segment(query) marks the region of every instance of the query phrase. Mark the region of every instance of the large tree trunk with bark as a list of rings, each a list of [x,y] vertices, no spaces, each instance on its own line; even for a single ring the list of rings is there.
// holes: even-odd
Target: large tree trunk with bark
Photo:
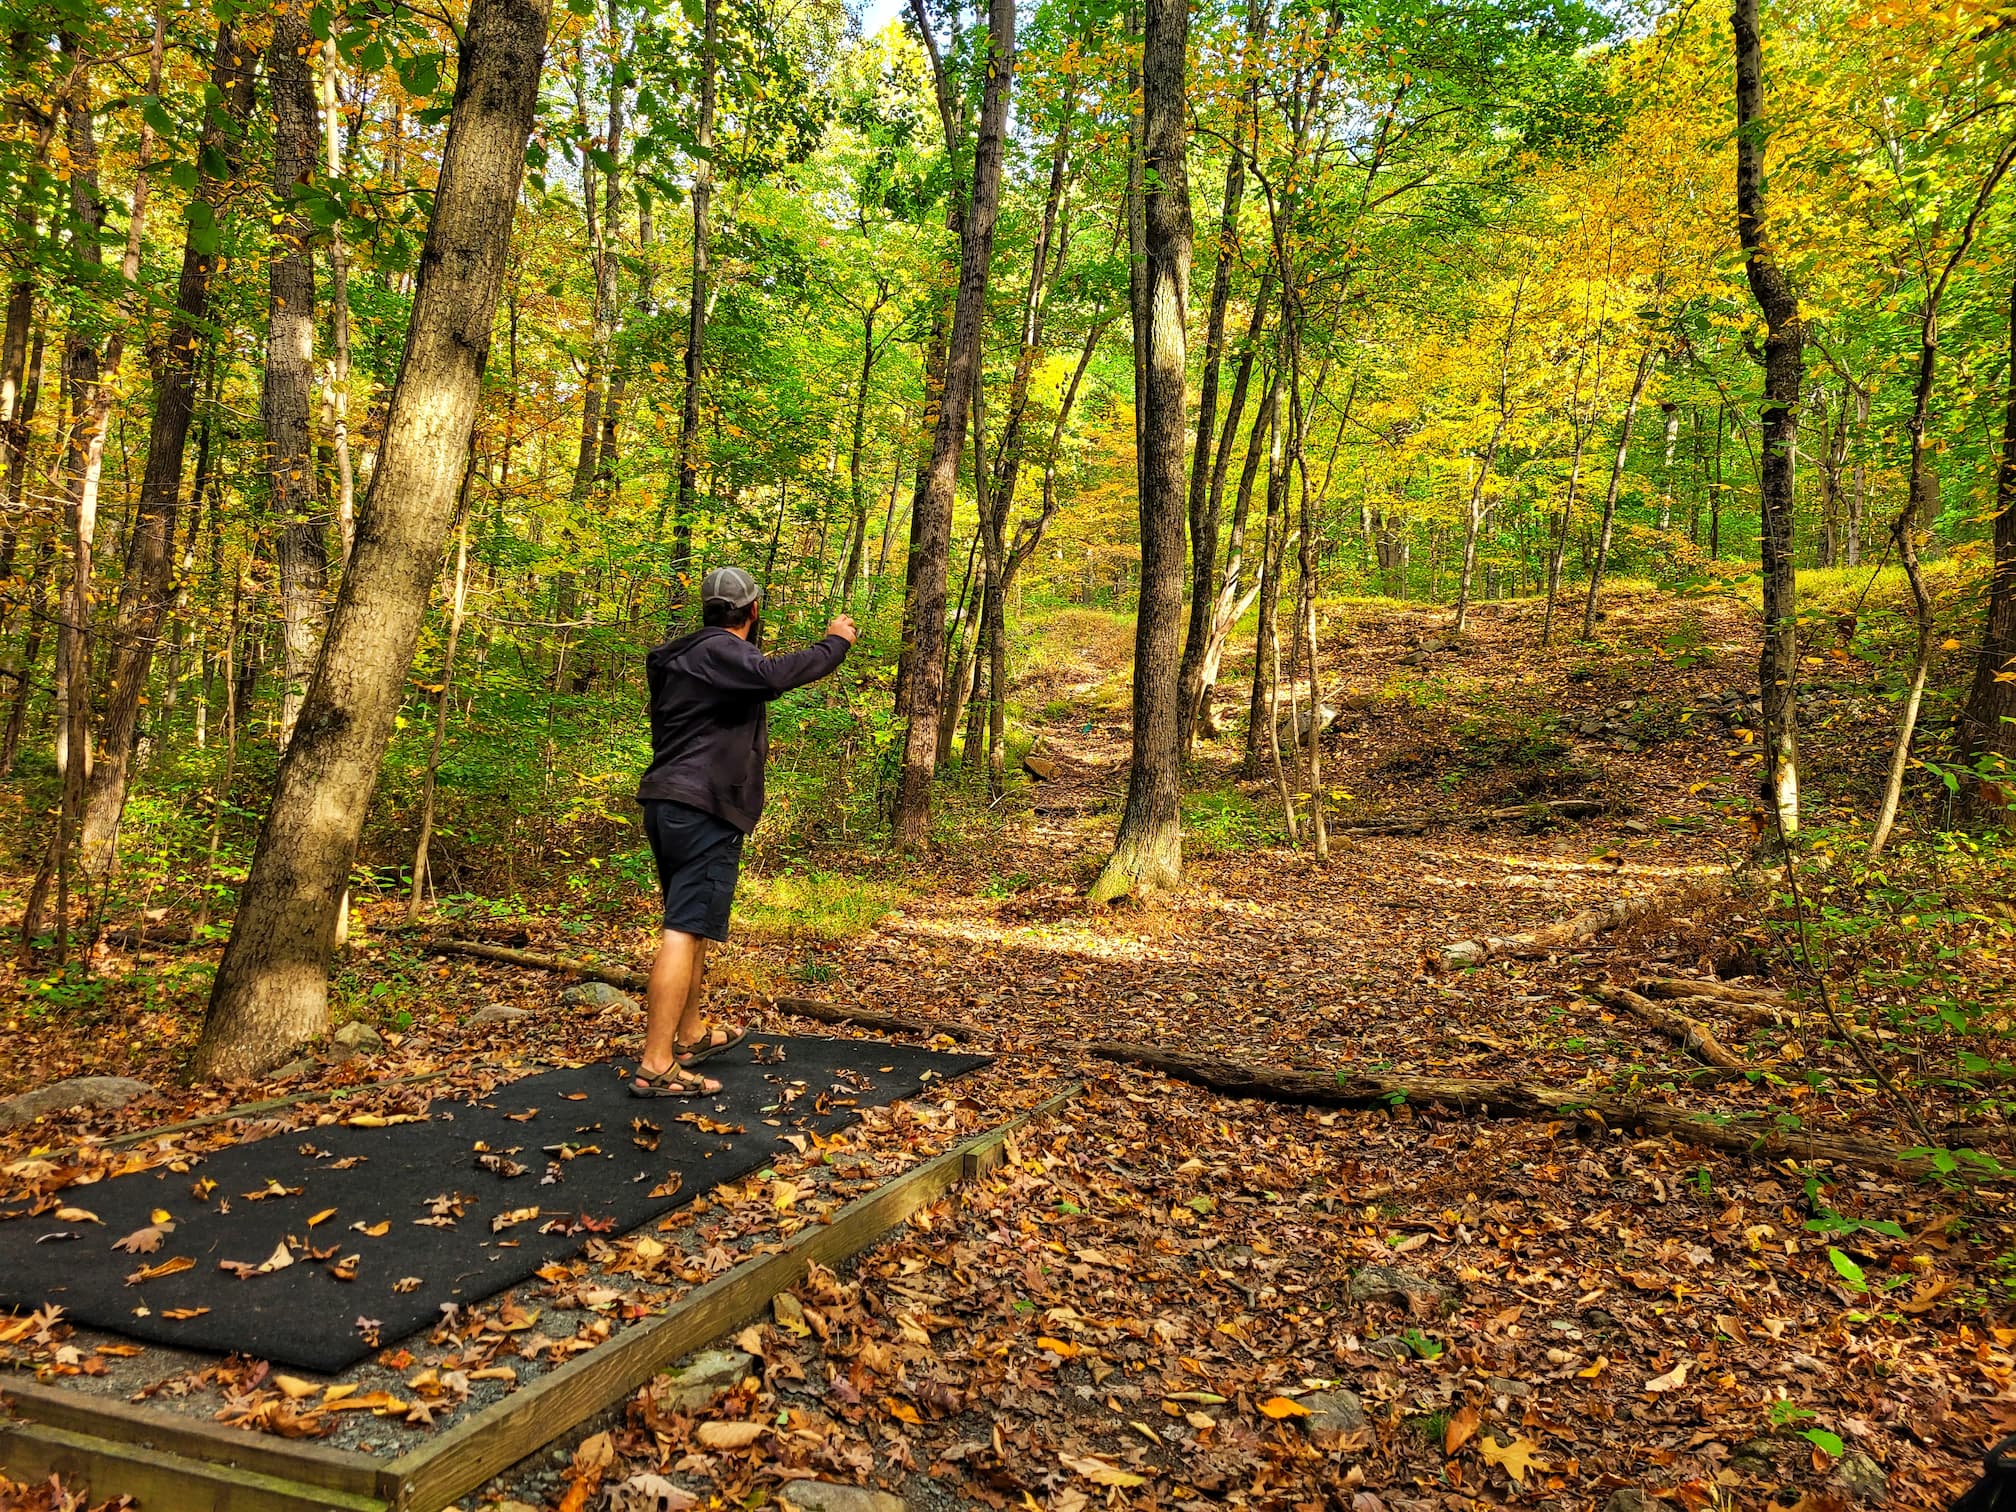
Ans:
[[[1135,643],[1132,763],[1127,797],[1112,856],[1090,894],[1097,901],[1174,886],[1182,878],[1181,767],[1178,721],[1185,504],[1186,338],[1192,227],[1186,169],[1187,121],[1185,77],[1188,22],[1187,0],[1145,0],[1143,33],[1142,134],[1147,185],[1144,190],[1145,290],[1135,334],[1137,385],[1144,399],[1138,477],[1141,572]]]
[[[1796,446],[1805,334],[1798,298],[1781,265],[1769,231],[1764,162],[1769,133],[1764,114],[1763,63],[1757,0],[1736,0],[1732,16],[1735,58],[1737,223],[1749,286],[1768,327],[1763,352],[1765,403],[1761,418],[1760,531],[1763,577],[1763,636],[1759,667],[1765,752],[1763,796],[1781,833],[1790,836],[1799,828],[1799,798],[1795,689],[1798,668],[1794,528]]]
[[[986,290],[999,203],[1005,132],[1014,63],[1016,12],[1013,0],[990,0],[987,74],[975,143],[972,191],[963,220],[960,276],[947,352],[945,378],[929,463],[917,486],[912,531],[911,589],[905,607],[904,640],[911,671],[906,687],[906,726],[893,818],[896,842],[907,850],[922,848],[928,834],[941,698],[944,691],[945,612],[952,513],[957,471],[978,375]]]
[[[193,215],[185,239],[174,316],[150,357],[154,373],[154,408],[134,527],[111,640],[109,683],[82,824],[80,855],[85,871],[100,877],[110,865],[129,785],[139,718],[165,613],[173,595],[173,556],[186,445],[196,406],[199,354],[206,342],[210,281],[217,264],[215,214],[235,175],[253,91],[252,57],[232,23],[220,23],[211,77],[212,103],[206,113],[198,164],[221,163],[223,175],[203,171],[195,200],[204,210]]]
[[[215,985],[194,1063],[199,1077],[245,1077],[269,1068],[326,1027],[328,965],[338,911],[439,562],[476,413],[538,90],[550,0],[474,0],[462,41],[455,98],[399,376],[389,401],[379,453],[350,571],[344,577],[320,660],[283,760]]]
[[[1983,772],[1983,781],[1967,784],[1962,793],[1962,812],[1971,815],[1990,810],[2006,813],[2012,806],[2012,780],[2016,766],[2016,280],[2012,280],[2009,304],[2009,363],[1993,532],[1993,563],[1983,630],[1972,684],[1958,724],[1962,757]]]
[[[315,87],[305,54],[312,43],[303,11],[276,12],[266,68],[273,114],[273,189],[277,204],[276,247],[269,269],[269,323],[261,401],[271,513],[278,525],[277,551],[282,605],[284,678],[279,734],[283,746],[290,740],[322,640],[327,586],[327,551],[310,438],[315,284],[310,222],[295,199],[312,174],[316,149]]]

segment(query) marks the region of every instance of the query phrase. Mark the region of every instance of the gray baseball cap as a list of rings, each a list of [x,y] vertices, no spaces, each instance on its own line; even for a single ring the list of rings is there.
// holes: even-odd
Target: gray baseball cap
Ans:
[[[706,573],[703,579],[701,594],[704,604],[718,603],[739,609],[756,601],[760,596],[760,589],[753,577],[741,568],[729,566],[716,568]]]

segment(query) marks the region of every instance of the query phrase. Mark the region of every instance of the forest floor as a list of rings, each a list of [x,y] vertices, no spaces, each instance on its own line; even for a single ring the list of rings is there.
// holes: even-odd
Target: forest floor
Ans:
[[[1205,744],[1187,813],[1189,876],[1179,893],[1106,909],[1081,898],[1110,840],[1125,785],[1129,635],[1102,615],[1057,615],[1015,691],[1051,779],[1025,782],[928,863],[834,852],[771,863],[749,882],[757,898],[792,880],[849,896],[845,926],[766,927],[727,952],[715,988],[724,1009],[780,991],[971,1025],[999,1060],[968,1091],[858,1134],[925,1152],[1075,1079],[1083,1094],[1019,1139],[1013,1160],[741,1335],[751,1376],[709,1406],[677,1410],[652,1386],[590,1438],[498,1481],[488,1499],[565,1506],[750,1505],[815,1481],[880,1486],[909,1506],[1401,1509],[1506,1504],[1567,1508],[1941,1506],[1972,1480],[1985,1444],[2016,1428],[2016,1216],[2007,1182],[1933,1184],[1886,1170],[1723,1153],[1555,1120],[1313,1108],[1230,1098],[1078,1053],[1082,1041],[1119,1040],[1278,1069],[1515,1078],[1561,1090],[1626,1092],[1704,1114],[1765,1113],[1785,1127],[1920,1142],[1800,995],[1764,883],[1740,875],[1751,745],[1722,713],[1753,681],[1752,624],[1733,604],[1618,593],[1598,644],[1537,651],[1536,605],[1483,604],[1459,642],[1441,611],[1338,604],[1325,617],[1325,784],[1332,827],[1427,813],[1422,833],[1333,839],[1328,861],[1284,844],[1272,772],[1244,781],[1232,741]],[[630,1013],[554,1007],[563,982],[541,972],[430,955],[366,907],[344,971],[353,1004],[388,982],[382,1045],[346,1061],[312,1057],[254,1096],[350,1085],[374,1107],[393,1076],[625,1052],[637,1027]],[[203,965],[143,944],[109,960],[101,995],[59,1011],[14,997],[0,1092],[88,1071],[142,1076],[169,1089],[195,1032]],[[1710,1026],[1753,1070],[1713,1077],[1681,1046],[1583,989],[1650,976],[1715,977],[1794,987],[1794,1027],[1723,1017]],[[1815,815],[1851,801],[1879,763],[1887,713],[1859,663],[1822,668],[1806,707]],[[1443,945],[1540,927],[1619,896],[1657,901],[1625,927],[1551,956],[1437,971]],[[488,939],[641,966],[650,907],[620,919],[551,913],[491,921]],[[223,1093],[167,1092],[129,1107],[0,1134],[0,1163],[225,1106]],[[1909,1092],[1934,1127],[2002,1118],[1957,1081],[1958,1041],[1914,1040]],[[1867,971],[1909,915],[1828,969],[1853,1021],[1881,1036],[1901,978]],[[1604,804],[1593,820],[1454,823],[1481,810],[1586,796]],[[44,1375],[92,1371],[58,1332],[5,1346]],[[1965,963],[1983,1000],[2010,1002],[2010,961],[1978,945]],[[487,1004],[536,1010],[521,1022],[468,1024]],[[93,1174],[133,1158],[95,1146],[76,1159]]]

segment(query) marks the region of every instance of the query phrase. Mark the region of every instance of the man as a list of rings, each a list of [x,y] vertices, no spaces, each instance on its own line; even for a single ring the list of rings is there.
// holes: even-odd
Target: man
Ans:
[[[725,940],[744,838],[754,829],[763,809],[769,701],[830,674],[842,663],[858,632],[847,614],[834,618],[821,641],[801,651],[767,658],[757,647],[761,593],[751,574],[731,566],[708,571],[702,582],[702,629],[654,648],[647,660],[653,756],[637,792],[663,895],[663,931],[647,989],[647,1017],[642,1062],[629,1090],[640,1098],[712,1095],[721,1085],[692,1069],[746,1039],[747,1026],[705,1026],[699,1011],[707,945]]]

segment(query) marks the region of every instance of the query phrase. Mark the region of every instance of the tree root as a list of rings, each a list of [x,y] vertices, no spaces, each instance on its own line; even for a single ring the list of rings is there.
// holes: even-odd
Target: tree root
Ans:
[[[1902,1176],[1920,1176],[1932,1169],[1929,1160],[1907,1159],[1894,1149],[1868,1141],[1822,1138],[1753,1120],[1723,1122],[1637,1099],[1578,1093],[1513,1079],[1304,1073],[1204,1058],[1162,1048],[1098,1041],[1075,1047],[1091,1057],[1140,1067],[1229,1095],[1291,1104],[1366,1109],[1408,1104],[1461,1114],[1498,1117],[1552,1117],[1598,1129],[1631,1128],[1736,1155],[1833,1161]]]
[[[1620,1008],[1673,1040],[1698,1059],[1709,1065],[1733,1072],[1752,1070],[1751,1064],[1724,1047],[1704,1024],[1681,1013],[1671,1011],[1628,989],[1595,984],[1583,989],[1589,996],[1612,1007]]]
[[[790,996],[777,996],[768,1000],[777,1012],[837,1025],[855,1025],[863,1028],[931,1037],[944,1036],[959,1042],[970,1042],[979,1038],[982,1030],[951,1020],[921,1019],[850,1005]]]

